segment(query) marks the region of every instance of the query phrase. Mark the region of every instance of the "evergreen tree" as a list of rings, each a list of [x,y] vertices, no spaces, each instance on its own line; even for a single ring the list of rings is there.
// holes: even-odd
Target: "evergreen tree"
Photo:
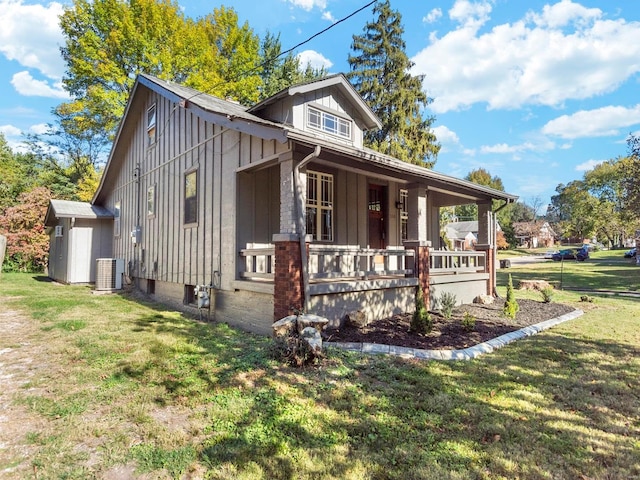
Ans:
[[[303,67],[300,63],[299,58],[295,56],[290,52],[283,56],[279,33],[277,36],[267,31],[261,45],[261,55],[263,62],[260,75],[262,80],[262,86],[260,90],[260,100],[270,97],[283,89],[295,84],[326,76],[327,72],[324,68],[315,69],[309,64]]]
[[[400,13],[391,9],[389,0],[382,0],[375,5],[373,12],[377,17],[377,21],[366,24],[362,35],[354,35],[351,47],[355,54],[348,57],[351,70],[348,76],[356,89],[380,119],[382,123],[382,129],[365,133],[365,144],[374,149],[402,160],[430,168],[434,166],[440,147],[431,127],[435,117],[425,115],[424,109],[432,101],[422,89],[423,76],[412,76],[409,71],[413,64],[405,53],[405,43],[402,37],[404,32]]]

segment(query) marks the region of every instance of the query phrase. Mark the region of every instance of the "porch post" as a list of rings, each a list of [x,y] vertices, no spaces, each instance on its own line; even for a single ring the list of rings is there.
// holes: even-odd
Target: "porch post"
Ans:
[[[429,249],[431,246],[431,242],[427,241],[427,202],[426,189],[424,185],[414,184],[409,187],[408,192],[408,240],[404,242],[404,247],[414,249],[415,254],[414,271],[414,275],[419,279],[419,286],[422,290],[426,308],[429,309],[430,303],[429,270]]]
[[[273,239],[275,246],[274,297],[274,321],[295,313],[295,310],[302,311],[304,304],[304,289],[302,275],[302,265],[299,238],[297,234],[283,234],[274,234]]]
[[[496,258],[495,223],[491,202],[478,203],[478,242],[475,247],[476,250],[485,252],[486,263],[485,266],[485,272],[489,274],[486,289],[488,295],[496,296]]]
[[[274,284],[274,322],[295,312],[293,310],[302,310],[304,305],[304,292],[302,264],[299,233],[297,228],[298,218],[304,212],[297,212],[295,185],[293,177],[295,173],[293,158],[291,152],[287,152],[280,160],[280,233],[272,235],[275,249]]]

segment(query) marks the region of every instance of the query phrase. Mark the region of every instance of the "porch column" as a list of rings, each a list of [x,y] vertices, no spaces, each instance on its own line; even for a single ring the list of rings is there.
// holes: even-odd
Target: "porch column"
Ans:
[[[489,274],[486,290],[488,295],[496,295],[496,252],[494,215],[491,209],[493,204],[489,201],[478,204],[478,242],[475,247],[476,251],[481,251],[485,252],[486,263],[485,268],[485,272]]]
[[[294,161],[291,152],[287,152],[286,156],[281,156],[279,164],[280,170],[280,233],[289,233],[293,234],[297,233],[297,215],[295,203],[296,198],[294,190]]]
[[[295,313],[295,310],[302,311],[304,304],[304,291],[301,254],[298,234],[275,234],[273,237],[273,242],[275,246],[274,289],[274,321]],[[309,244],[307,243],[307,254]]]
[[[429,251],[432,243],[427,241],[422,242],[416,241],[404,241],[404,247],[413,249],[415,253],[414,270],[414,276],[418,278],[418,287],[422,289],[425,306],[428,310],[430,307],[430,296],[429,273]]]
[[[297,207],[294,177],[295,173],[295,166],[292,153],[288,152],[280,157],[280,233],[272,235],[275,249],[274,284],[274,322],[288,315],[293,314],[295,310],[301,311],[304,306],[304,292],[302,260],[298,223],[304,216],[304,211]],[[306,194],[306,174],[300,173],[297,183],[303,199]],[[308,258],[308,243],[306,243],[307,251]]]
[[[408,240],[412,241],[427,242],[427,203],[426,188],[422,185],[411,185],[408,189]]]

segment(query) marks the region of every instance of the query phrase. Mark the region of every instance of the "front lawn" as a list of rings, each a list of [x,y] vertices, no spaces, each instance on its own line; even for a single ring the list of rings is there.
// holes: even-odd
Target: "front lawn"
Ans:
[[[555,299],[585,309],[585,315],[535,337],[516,342],[480,359],[466,362],[428,362],[381,356],[366,356],[331,350],[322,366],[300,370],[285,366],[270,357],[270,340],[234,330],[224,325],[203,323],[125,295],[93,296],[87,287],[59,286],[25,274],[2,274],[0,282],[0,342],[0,377],[5,388],[0,394],[0,404],[7,409],[0,418],[0,477],[5,478],[139,478],[276,479],[591,479],[640,478],[640,299],[596,296],[593,303],[579,301],[580,293],[560,291]],[[503,271],[515,277],[553,275],[558,264],[550,262],[531,275],[524,266]],[[580,270],[572,278],[589,278],[589,272]],[[5,386],[10,374],[13,391]],[[534,293],[516,293],[530,298]]]

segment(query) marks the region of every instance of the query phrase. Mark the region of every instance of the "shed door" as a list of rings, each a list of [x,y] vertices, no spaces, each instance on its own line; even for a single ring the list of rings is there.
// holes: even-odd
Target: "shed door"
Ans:
[[[378,185],[369,185],[368,215],[369,229],[369,244],[370,248],[375,248],[382,249],[386,247],[385,236],[385,209],[386,187]]]

